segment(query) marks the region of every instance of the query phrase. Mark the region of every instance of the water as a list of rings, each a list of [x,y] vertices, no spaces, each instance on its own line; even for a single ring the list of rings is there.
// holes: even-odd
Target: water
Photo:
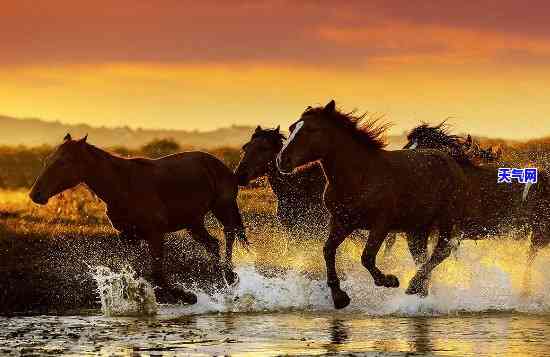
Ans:
[[[111,355],[179,355],[183,354],[222,355],[336,354],[369,352],[375,355],[404,355],[408,353],[457,356],[526,355],[550,355],[550,283],[547,278],[547,268],[550,262],[550,252],[546,249],[536,260],[532,277],[531,295],[526,296],[522,285],[527,243],[510,240],[500,242],[463,243],[455,255],[436,270],[429,297],[424,299],[404,294],[406,284],[415,271],[412,259],[404,251],[402,241],[393,257],[385,260],[382,267],[385,272],[397,274],[401,281],[400,289],[375,288],[367,272],[360,265],[361,244],[350,241],[343,246],[338,257],[338,269],[343,275],[342,287],[352,298],[351,306],[341,311],[335,311],[324,281],[322,262],[318,247],[309,243],[310,251],[287,246],[277,254],[259,249],[251,257],[241,252],[237,255],[237,270],[241,281],[226,293],[209,295],[197,288],[198,304],[190,306],[156,304],[152,287],[129,269],[114,272],[102,267],[93,268],[102,304],[102,311],[81,311],[72,316],[43,316],[0,318],[0,354],[56,354],[79,355],[88,354]]]
[[[493,314],[435,317],[372,317],[361,314],[337,313],[287,312],[283,313],[230,313],[183,316],[176,318],[165,317],[152,319],[136,318],[110,318],[101,316],[29,317],[14,320],[0,319],[0,338],[7,340],[0,348],[0,353],[10,351],[81,355],[86,354],[117,355],[163,355],[168,356],[178,354],[227,355],[328,354],[333,353],[377,351],[399,355],[409,352],[453,356],[524,355],[541,356],[550,354],[550,319],[543,316],[508,314]]]

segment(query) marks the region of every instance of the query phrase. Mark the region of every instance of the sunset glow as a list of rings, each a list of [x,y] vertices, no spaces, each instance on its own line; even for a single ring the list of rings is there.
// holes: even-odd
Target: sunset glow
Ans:
[[[455,129],[481,135],[521,138],[550,135],[550,102],[547,97],[547,83],[550,78],[550,29],[547,25],[548,4],[542,1],[530,2],[529,8],[516,1],[485,1],[470,5],[451,2],[435,6],[429,2],[415,7],[404,1],[339,4],[335,2],[307,2],[300,5],[284,1],[215,3],[211,2],[164,1],[152,3],[125,0],[116,2],[75,3],[68,1],[17,1],[3,6],[0,24],[0,114],[95,125],[208,130],[233,124],[246,125],[288,126],[306,106],[325,102],[333,98],[344,108],[383,112],[394,125],[392,133],[400,133],[423,121],[437,122],[450,117]]]

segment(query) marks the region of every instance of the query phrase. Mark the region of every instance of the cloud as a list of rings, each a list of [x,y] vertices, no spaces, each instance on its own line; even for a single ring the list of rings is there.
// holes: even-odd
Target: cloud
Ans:
[[[358,48],[365,47],[370,49],[370,62],[379,63],[454,64],[470,64],[494,62],[503,62],[514,60],[523,62],[542,58],[550,60],[550,39],[526,37],[522,35],[508,34],[485,30],[475,30],[437,25],[424,25],[401,23],[387,23],[369,27],[337,28],[321,28],[318,33],[322,39],[352,48]]]
[[[441,62],[452,63],[480,60],[498,60],[499,54],[516,54],[510,59],[526,62],[542,62],[540,55],[546,59],[550,33],[546,15],[550,9],[550,3],[534,0],[528,6],[516,1],[439,2],[381,1],[351,1],[342,3],[330,1],[229,1],[225,2],[164,0],[155,2],[136,0],[77,2],[66,0],[21,0],[3,5],[3,14],[0,23],[0,61],[5,64],[130,62],[203,63],[262,63],[348,66],[385,62],[435,61],[439,57]]]

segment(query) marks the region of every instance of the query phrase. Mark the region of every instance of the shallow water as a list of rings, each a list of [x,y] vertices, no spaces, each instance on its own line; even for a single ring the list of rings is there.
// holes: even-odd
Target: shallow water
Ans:
[[[44,316],[6,319],[0,319],[0,338],[2,342],[0,353],[25,353],[82,355],[87,354],[116,355],[174,355],[178,354],[227,355],[328,354],[350,352],[383,352],[389,355],[400,355],[408,352],[452,356],[530,355],[539,356],[550,354],[550,316],[501,313],[435,317],[418,316],[414,317],[372,317],[365,314],[334,313],[287,312],[283,313],[230,313],[182,316],[178,318],[158,317],[153,319],[93,316],[48,317]]]
[[[407,284],[415,269],[401,241],[394,254],[382,264],[383,270],[399,277],[401,285],[398,289],[375,288],[370,277],[360,263],[361,244],[350,242],[343,246],[338,257],[343,289],[347,291],[352,299],[351,305],[342,311],[335,311],[325,284],[319,246],[312,244],[306,257],[303,249],[285,247],[279,254],[265,253],[278,258],[266,266],[267,256],[250,257],[241,252],[237,257],[237,271],[241,280],[237,285],[215,295],[209,295],[196,288],[198,303],[192,306],[174,305],[156,306],[152,288],[129,270],[112,272],[105,268],[93,267],[103,307],[101,311],[79,312],[72,316],[43,316],[0,318],[0,354],[50,354],[150,355],[211,354],[252,355],[305,354],[335,354],[351,352],[380,352],[384,355],[398,355],[410,353],[459,356],[522,355],[550,355],[550,285],[547,271],[550,261],[550,250],[545,250],[536,260],[532,277],[531,295],[525,296],[522,286],[527,243],[510,240],[498,242],[462,243],[455,255],[439,267],[434,274],[429,297],[423,299],[403,294]]]

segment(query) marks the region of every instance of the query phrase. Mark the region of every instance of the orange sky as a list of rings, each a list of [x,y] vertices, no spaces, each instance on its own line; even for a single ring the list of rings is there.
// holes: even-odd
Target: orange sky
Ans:
[[[388,1],[303,1],[230,1],[224,2],[163,0],[154,2],[137,0],[78,2],[63,0],[18,0],[0,6],[0,114],[16,116],[30,116],[73,123],[84,122],[93,125],[176,128],[206,130],[233,124],[287,126],[309,105],[324,103],[333,97],[345,109],[355,108],[384,113],[394,124],[394,134],[409,129],[421,120],[437,122],[449,117],[457,131],[468,131],[476,134],[514,138],[550,135],[550,27],[547,20],[550,4],[545,1],[530,1],[528,6],[519,1],[434,2]]]

